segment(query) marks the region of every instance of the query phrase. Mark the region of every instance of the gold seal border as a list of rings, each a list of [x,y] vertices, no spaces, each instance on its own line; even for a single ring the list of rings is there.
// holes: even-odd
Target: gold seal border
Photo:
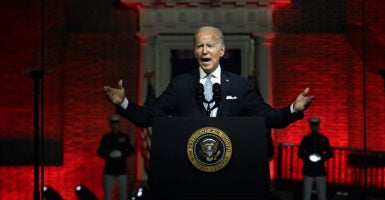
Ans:
[[[216,172],[224,168],[229,162],[231,158],[232,154],[232,144],[230,139],[226,133],[219,129],[215,127],[203,127],[194,132],[190,137],[187,144],[187,155],[189,159],[193,166],[197,168],[199,170],[205,172]],[[222,141],[225,147],[225,154],[222,159],[221,161],[214,165],[209,166],[202,163],[197,159],[194,153],[194,147],[196,142],[198,138],[206,134],[212,134],[218,136]]]

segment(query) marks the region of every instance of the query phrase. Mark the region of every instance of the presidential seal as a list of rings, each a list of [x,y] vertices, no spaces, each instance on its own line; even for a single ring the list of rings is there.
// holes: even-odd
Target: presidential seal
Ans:
[[[232,145],[230,140],[228,136],[221,130],[217,128],[213,127],[204,127],[194,132],[190,137],[187,144],[187,154],[189,159],[193,166],[201,171],[206,172],[215,172],[220,170],[226,166],[229,162],[231,158],[232,154]]]

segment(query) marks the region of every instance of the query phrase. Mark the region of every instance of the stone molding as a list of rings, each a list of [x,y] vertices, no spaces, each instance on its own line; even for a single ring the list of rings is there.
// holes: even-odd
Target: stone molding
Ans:
[[[199,27],[203,25],[210,25],[220,27],[224,33],[231,33],[238,34],[254,32],[272,32],[273,28],[272,14],[275,7],[289,4],[291,0],[267,0],[245,1],[221,0],[223,1],[213,0],[209,1],[205,0],[175,1],[177,0],[156,1],[148,0],[121,0],[122,3],[128,7],[134,7],[138,11],[139,19],[139,32],[143,33],[147,33],[186,34],[191,34]]]
[[[121,3],[132,7],[134,6],[141,7],[162,7],[160,6],[168,7],[183,6],[192,7],[207,6],[216,7],[220,7],[224,5],[244,6],[251,5],[256,5],[260,6],[275,5],[279,6],[284,5],[288,5],[290,2],[290,0],[253,0],[251,1],[239,0],[187,0],[189,1],[183,0],[139,0],[141,1],[135,0],[121,0]]]

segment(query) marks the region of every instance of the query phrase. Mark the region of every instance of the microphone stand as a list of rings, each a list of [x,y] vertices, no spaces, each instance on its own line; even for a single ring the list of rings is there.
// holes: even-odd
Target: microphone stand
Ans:
[[[30,71],[29,77],[33,78],[34,82],[34,129],[34,185],[33,200],[39,200],[43,199],[44,185],[44,83],[45,61],[45,25],[45,0],[40,0],[41,5],[40,28],[41,46],[40,47],[40,63],[41,69],[36,71]],[[39,139],[39,110],[38,101],[39,87],[41,90],[41,111],[40,115],[41,119],[40,126],[41,132],[41,136]],[[41,174],[39,175],[39,170],[41,170]],[[40,146],[40,140],[42,144],[40,148]],[[39,183],[39,179],[40,177],[40,185]],[[40,157],[38,156],[40,152]]]
[[[206,112],[207,116],[210,117],[211,111],[218,107],[219,107],[219,103],[218,100],[217,100],[214,98],[212,99],[209,101],[208,102],[205,98],[204,101],[205,102],[207,103],[207,107]],[[216,104],[212,105],[214,106],[210,108],[210,103],[214,103],[213,102]]]
[[[210,104],[212,101],[212,100],[208,102],[207,103],[206,114],[209,118],[210,117],[211,112],[213,109],[214,108],[210,108]]]
[[[39,200],[41,196],[39,188],[39,169],[41,162],[39,154],[41,153],[40,150],[39,128],[39,94],[40,84],[43,77],[43,71],[39,70],[40,71],[31,71],[28,75],[29,78],[33,79],[34,85],[34,186],[33,199],[35,200]]]

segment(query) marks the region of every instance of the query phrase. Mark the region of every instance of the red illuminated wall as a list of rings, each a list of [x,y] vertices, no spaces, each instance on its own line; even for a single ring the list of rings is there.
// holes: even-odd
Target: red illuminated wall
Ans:
[[[60,1],[55,4],[51,2],[47,11],[47,25],[52,32],[47,37],[52,59],[47,67],[50,71],[45,80],[45,103],[46,121],[45,128],[47,137],[59,137],[63,142],[63,166],[45,166],[45,183],[52,186],[67,199],[75,199],[74,187],[78,184],[86,184],[101,200],[102,196],[102,179],[103,161],[96,156],[96,148],[103,133],[109,130],[107,120],[108,116],[114,113],[114,108],[106,99],[103,92],[103,85],[108,84],[115,85],[121,77],[127,87],[127,95],[132,99],[136,100],[136,93],[138,45],[134,37],[135,32],[121,24],[135,21],[136,17],[134,12],[123,10],[109,11],[111,16],[99,24],[98,12],[104,9],[86,10],[76,10],[86,16],[69,17],[72,23],[78,19],[83,23],[70,26],[72,30],[63,33],[66,23],[66,4]],[[274,106],[283,106],[289,103],[308,85],[316,98],[306,114],[305,119],[289,126],[288,128],[274,131],[274,143],[287,142],[299,143],[301,137],[308,132],[307,117],[314,116],[321,117],[321,131],[329,137],[333,146],[354,147],[361,148],[363,135],[363,95],[362,62],[345,37],[344,33],[316,33],[312,32],[296,33],[288,31],[277,34],[272,46]],[[39,2],[11,1],[2,5],[0,21],[1,27],[7,27],[7,31],[0,32],[0,55],[2,66],[0,76],[0,89],[2,96],[0,100],[0,138],[32,137],[33,129],[33,81],[22,74],[38,66],[40,15]],[[385,100],[383,81],[378,74],[366,73],[367,130],[368,148],[375,150],[385,150],[385,127],[381,125],[385,116]],[[2,199],[32,199],[33,189],[33,166],[0,166],[0,195]],[[289,23],[293,24],[299,19],[295,9],[283,8],[284,15],[293,17]],[[135,158],[130,158],[128,171],[131,181],[135,176]],[[136,129],[127,121],[122,128],[134,138]],[[384,27],[384,19],[376,17],[383,26],[374,26],[382,41],[385,35],[380,27]],[[87,15],[97,26],[87,28]],[[91,8],[101,6],[95,3]],[[136,27],[133,22],[129,27]],[[286,26],[278,23],[280,27]]]
[[[305,14],[301,17],[309,17],[308,21],[299,19],[297,13],[291,13],[296,10],[290,6],[277,12],[277,19],[283,21],[290,26],[296,20],[300,21],[299,29],[304,29],[303,33],[294,33],[287,28],[284,33],[277,34],[273,46],[273,56],[274,102],[275,106],[282,106],[287,104],[288,99],[294,99],[295,95],[306,87],[311,87],[311,93],[317,97],[307,112],[305,118],[312,116],[322,117],[321,131],[328,135],[333,145],[363,148],[364,100],[366,101],[366,130],[368,142],[368,149],[375,150],[384,150],[384,140],[385,127],[380,125],[385,116],[384,110],[385,108],[384,81],[378,73],[373,73],[372,66],[365,63],[366,70],[365,77],[365,100],[363,94],[363,63],[358,54],[352,47],[347,39],[345,32],[341,32],[342,28],[331,28],[332,33],[314,33],[315,28],[305,26],[316,21],[312,21],[312,16]],[[374,12],[367,12],[366,20],[372,30],[384,46],[383,26],[385,21],[384,15],[380,13],[379,8],[384,6],[384,2],[372,1],[366,1],[367,9]],[[276,131],[276,142],[299,142],[300,138],[309,130],[306,120],[292,125],[287,129]],[[362,12],[361,1],[349,1],[347,11],[347,23],[360,25],[363,19],[358,16]],[[329,11],[324,11],[325,16],[334,14]],[[320,10],[322,10],[321,4],[316,4]]]
[[[273,46],[273,81],[274,106],[284,106],[306,87],[310,87],[311,94],[316,97],[309,109],[306,111],[304,120],[291,125],[286,129],[274,131],[274,141],[276,145],[282,142],[299,143],[302,137],[309,132],[307,118],[313,116],[322,118],[320,131],[329,137],[332,146],[339,147],[350,147],[363,149],[364,145],[364,132],[366,132],[367,146],[368,150],[384,151],[385,127],[381,125],[385,115],[385,106],[384,81],[378,73],[374,73],[371,63],[363,63],[359,55],[351,45],[351,41],[347,39],[348,33],[343,31],[342,27],[333,26],[329,29],[331,33],[325,32],[327,20],[322,22],[320,27],[314,27],[314,17],[311,12],[303,14],[300,10],[296,12],[295,7],[290,6],[276,12],[276,18],[279,26],[285,26],[282,33],[277,33]],[[380,46],[384,46],[383,26],[385,17],[378,9],[384,6],[384,2],[372,1],[366,1],[368,10],[371,10],[366,17],[367,23],[370,24],[370,28],[381,42]],[[347,11],[347,23],[357,25],[362,25],[362,19],[359,13],[363,12],[360,1],[349,1]],[[320,10],[324,9],[323,20],[334,12],[321,7],[321,4],[316,4]],[[355,42],[361,43],[362,38],[354,38],[360,40]],[[294,29],[302,29],[301,34]],[[366,72],[364,78],[363,71],[364,65]],[[297,27],[290,29],[294,23]],[[292,21],[299,21],[298,25]],[[384,56],[380,62],[384,63]],[[367,51],[369,55],[374,52]],[[301,162],[294,165],[302,165]]]
[[[286,34],[277,36],[273,47],[274,91],[275,106],[282,106],[288,103],[288,99],[293,99],[306,87],[310,87],[310,92],[316,98],[305,114],[305,119],[291,125],[286,129],[276,131],[275,143],[286,142],[298,143],[304,135],[309,132],[309,127],[306,118],[313,116],[321,118],[321,126],[320,131],[327,135],[334,146],[349,146],[349,140],[348,132],[349,126],[349,109],[355,104],[349,102],[349,96],[355,84],[360,85],[362,79],[353,80],[354,71],[360,72],[360,63],[359,59],[353,50],[349,47],[343,34]],[[338,94],[333,95],[337,90]],[[286,87],[289,85],[293,87]]]
[[[74,189],[77,184],[84,184],[88,187],[102,200],[102,186],[103,160],[96,155],[96,149],[103,134],[109,130],[108,117],[115,112],[113,107],[106,99],[103,90],[105,84],[117,85],[118,79],[124,79],[124,83],[127,87],[127,95],[134,99],[136,98],[137,60],[137,43],[132,32],[119,32],[107,30],[97,32],[91,31],[92,27],[81,27],[88,30],[76,31],[65,31],[65,2],[47,2],[46,21],[47,32],[45,40],[47,57],[46,64],[47,74],[45,78],[45,135],[47,139],[53,136],[63,140],[63,166],[45,166],[45,184],[51,186],[56,190],[66,199],[77,199]],[[38,70],[40,66],[39,62],[40,28],[40,1],[25,2],[21,1],[10,1],[2,3],[0,24],[3,29],[0,34],[0,56],[2,65],[0,75],[0,91],[4,94],[0,100],[0,139],[9,138],[26,138],[33,139],[33,81],[24,75],[31,70]],[[8,166],[0,165],[1,178],[0,183],[0,199],[21,200],[32,199],[34,188],[33,166]],[[131,135],[134,143],[136,129],[129,122],[124,122],[122,129]],[[135,157],[128,160],[129,165],[128,174],[131,180],[135,180]],[[90,10],[84,9],[84,15],[89,15]],[[135,15],[133,15],[131,20],[135,20]],[[108,23],[112,24],[111,19]]]
[[[304,135],[310,133],[307,118],[313,116],[322,118],[320,131],[328,137],[332,146],[337,147],[344,147],[363,148],[363,125],[364,121],[363,106],[363,91],[362,64],[357,55],[348,45],[344,34],[286,34],[277,36],[275,41],[273,62],[274,70],[274,106],[285,106],[288,100],[292,99],[306,87],[310,87],[310,93],[315,96],[315,100],[306,112],[304,119],[284,129],[274,131],[274,141],[277,146],[280,142],[299,143]],[[378,74],[366,73],[367,84],[366,101],[367,146],[369,150],[384,151],[385,128],[380,125],[384,119],[385,97],[383,90],[383,80]],[[302,162],[294,164],[303,165]]]

